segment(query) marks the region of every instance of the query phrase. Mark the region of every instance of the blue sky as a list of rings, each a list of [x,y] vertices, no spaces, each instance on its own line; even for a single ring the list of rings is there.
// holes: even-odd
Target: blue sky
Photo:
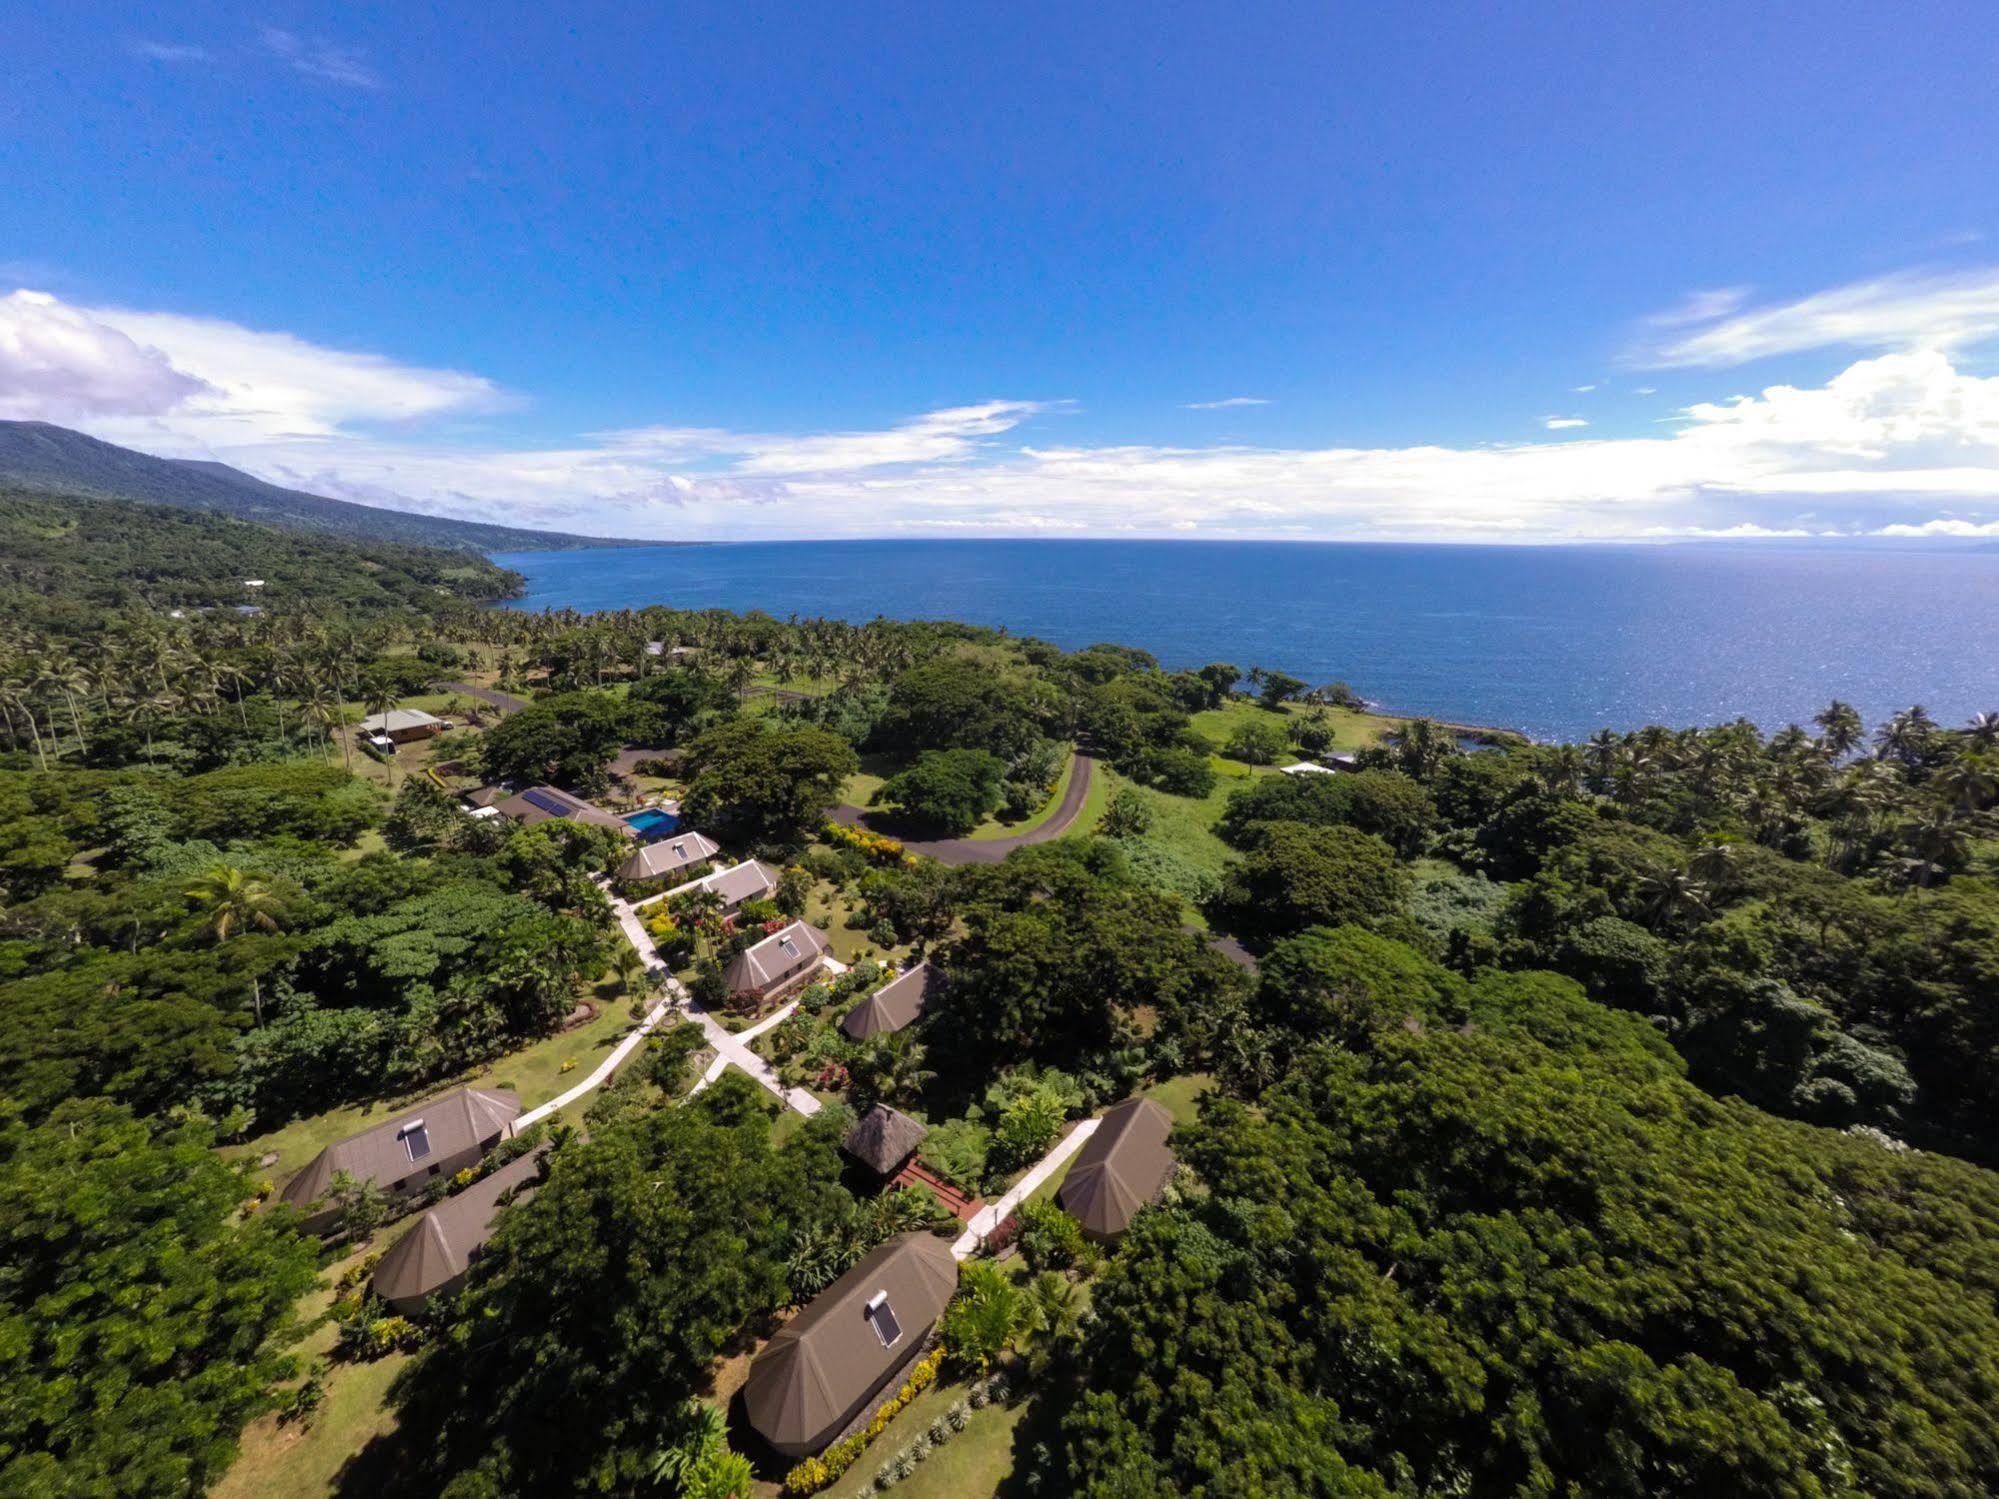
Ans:
[[[0,414],[57,420],[160,453],[214,455],[275,478],[382,503],[643,536],[872,533],[1400,536],[1504,540],[1738,532],[1999,531],[1999,181],[1993,168],[1999,36],[1988,5],[961,6],[400,8],[70,5],[12,28],[11,88],[0,100]]]

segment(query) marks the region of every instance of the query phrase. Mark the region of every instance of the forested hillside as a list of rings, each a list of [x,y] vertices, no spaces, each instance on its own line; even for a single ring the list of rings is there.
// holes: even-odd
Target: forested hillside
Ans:
[[[1347,688],[1219,662],[1179,671],[1119,645],[1072,651],[949,622],[847,624],[659,609],[584,618],[471,608],[501,574],[437,554],[306,539],[202,515],[12,498],[0,717],[0,1493],[721,1494],[1150,1494],[1975,1496],[1999,1489],[1999,715],[1946,726],[1914,708],[1869,731],[1844,704],[1769,735],[1746,723],[1471,750],[1439,726],[1364,714]],[[404,1316],[370,1291],[370,1269],[471,1167],[405,1204],[348,1178],[323,1243],[276,1194],[320,1147],[463,1082],[551,1104],[624,1039],[632,1059],[511,1148],[550,1147],[458,1290]],[[901,1233],[969,1233],[938,1193],[1011,1207],[972,1243],[923,1376],[826,1452],[797,1461],[766,1446],[737,1395],[757,1350],[862,1257]],[[1138,1096],[1170,1111],[1177,1164],[1119,1238],[1095,1243],[1058,1203],[1067,1132]],[[728,912],[703,880],[634,876],[618,818],[514,823],[453,793],[554,784],[617,815],[665,801],[734,860],[761,860],[770,883]],[[839,961],[776,999],[728,978],[744,950],[802,921]],[[878,1104],[918,1125],[924,1186],[857,1175],[840,1142]],[[856,1036],[847,1013],[921,961],[937,982],[896,1030]],[[449,733],[384,748],[352,732],[360,715],[400,705],[453,717]],[[266,577],[263,613],[238,614],[243,575]]]
[[[203,511],[267,525],[393,545],[446,547],[463,552],[554,550],[617,544],[604,539],[455,520],[339,500],[275,485],[218,462],[157,458],[45,422],[0,421],[0,488],[38,494],[75,495],[142,502]]]
[[[518,592],[520,578],[471,553],[343,540],[282,530],[193,511],[113,500],[31,494],[0,488],[0,608],[14,630],[46,630],[70,638],[93,636],[129,610],[153,613],[246,607],[293,610],[377,612],[386,609],[430,611],[443,602],[481,602]]]

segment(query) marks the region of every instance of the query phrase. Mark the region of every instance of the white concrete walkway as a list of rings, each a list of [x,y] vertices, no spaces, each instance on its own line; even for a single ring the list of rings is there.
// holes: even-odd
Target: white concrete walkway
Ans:
[[[669,1000],[661,1002],[648,1012],[634,1031],[620,1042],[602,1064],[585,1079],[558,1097],[516,1117],[507,1130],[509,1137],[516,1136],[607,1082],[630,1053],[647,1038],[673,1006]]]
[[[701,1026],[707,1043],[717,1056],[694,1090],[698,1092],[721,1076],[730,1065],[739,1068],[792,1109],[808,1117],[820,1111],[820,1101],[806,1090],[786,1087],[769,1063],[749,1049],[747,1041],[786,1018],[796,1005],[786,1007],[748,1032],[731,1033],[707,1010],[695,1004],[683,985],[672,975],[633,907],[608,889],[605,893],[624,933],[646,965],[647,971],[659,976],[668,997],[661,1008],[674,1010]]]
[[[976,1252],[983,1240],[1058,1169],[1075,1154],[1096,1131],[1100,1121],[1093,1118],[1081,1121],[1023,1176],[1015,1186],[995,1202],[987,1204],[971,1219],[965,1231],[952,1245],[952,1254],[962,1261]]]

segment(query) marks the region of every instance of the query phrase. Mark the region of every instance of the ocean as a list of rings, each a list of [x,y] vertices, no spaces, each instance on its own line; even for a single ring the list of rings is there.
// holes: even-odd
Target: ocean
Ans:
[[[594,611],[658,605],[842,618],[952,618],[1040,637],[1069,649],[1105,640],[1145,648],[1172,669],[1218,660],[1282,670],[1317,685],[1341,679],[1385,709],[1517,729],[1542,739],[1580,739],[1600,728],[1707,725],[1746,716],[1769,730],[1808,718],[1834,696],[1854,703],[1871,723],[1918,702],[1946,725],[1999,707],[1999,551],[1748,545],[1513,547],[1316,543],[982,540],[885,540],[730,544],[497,554],[494,560],[527,576],[528,594],[508,607]]]

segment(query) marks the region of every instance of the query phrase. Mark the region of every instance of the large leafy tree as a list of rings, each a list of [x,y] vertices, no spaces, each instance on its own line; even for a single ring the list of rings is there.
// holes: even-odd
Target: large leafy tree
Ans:
[[[237,1209],[250,1191],[244,1172],[219,1160],[206,1127],[192,1124],[157,1130],[103,1101],[76,1101],[34,1127],[17,1121],[0,1130],[0,1420],[0,1494],[146,1498],[201,1492],[232,1460],[239,1430],[293,1365],[278,1345],[293,1303],[314,1280],[315,1251],[277,1216],[237,1223]]]
[[[983,750],[958,749],[925,752],[907,769],[890,778],[878,789],[875,800],[952,836],[968,832],[1000,805],[1005,764],[995,756]]]
[[[1408,893],[1408,879],[1389,846],[1378,837],[1347,826],[1316,826],[1287,822],[1255,823],[1253,840],[1243,860],[1231,870],[1220,901],[1240,931],[1277,936],[1309,926],[1372,922],[1399,912]]]
[[[1311,1046],[1256,1105],[1218,1098],[1179,1145],[1209,1194],[1139,1220],[1098,1292],[1086,1360],[1043,1477],[1065,1492],[1531,1492],[1603,1495],[1940,1495],[1990,1492],[1999,1481],[1999,1180],[1973,1167],[1782,1121],[1699,1092],[1649,1026],[1590,1003],[1567,980],[1522,973],[1482,979],[1459,1016],[1402,1014],[1354,1035],[1352,1047]]]
[[[705,732],[689,745],[684,766],[692,777],[682,806],[688,818],[701,825],[727,829],[731,835],[746,842],[779,844],[796,841],[820,820],[825,809],[836,801],[847,776],[859,768],[858,758],[850,743],[831,731],[814,727],[772,728],[747,718]]]
[[[624,1493],[641,1487],[659,1454],[676,1444],[682,1406],[701,1387],[722,1347],[746,1325],[788,1301],[788,1246],[843,1222],[852,1211],[829,1134],[812,1128],[782,1149],[772,1147],[768,1120],[753,1083],[727,1078],[692,1104],[630,1119],[558,1152],[540,1193],[507,1213],[444,1332],[401,1377],[393,1393],[409,1443],[386,1457],[395,1474],[357,1473],[354,1491],[473,1495]]]
[[[480,742],[480,763],[489,778],[551,783],[587,791],[602,786],[610,761],[625,742],[634,715],[625,703],[606,692],[580,691],[551,696],[507,717],[488,731]]]
[[[885,752],[906,754],[928,749],[981,748],[1009,761],[1027,749],[1041,734],[1052,709],[1051,693],[1024,679],[992,670],[990,666],[961,656],[941,656],[903,672],[892,684],[887,709],[875,728],[872,744]]]
[[[937,1044],[961,1056],[960,1071],[982,1076],[1006,1061],[1032,1058],[1071,1066],[1077,1056],[1113,1045],[1142,1009],[1156,1016],[1164,1034],[1196,1036],[1241,981],[1237,970],[1182,927],[1178,900],[1137,881],[1114,844],[1060,842],[1016,851],[1002,864],[969,876],[962,909],[965,934],[945,948],[939,958],[950,978],[935,1015],[925,1017]]]

